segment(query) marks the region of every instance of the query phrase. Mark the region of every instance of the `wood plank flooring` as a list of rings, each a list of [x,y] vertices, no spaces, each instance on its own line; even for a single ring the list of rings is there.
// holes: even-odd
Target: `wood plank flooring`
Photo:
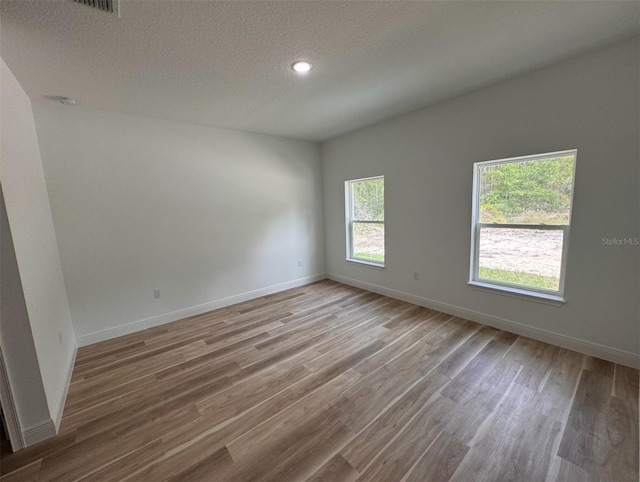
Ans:
[[[1,481],[47,480],[130,481],[188,480],[377,481],[542,481],[638,481],[638,371],[330,281],[323,281],[79,349],[59,436],[1,459]]]

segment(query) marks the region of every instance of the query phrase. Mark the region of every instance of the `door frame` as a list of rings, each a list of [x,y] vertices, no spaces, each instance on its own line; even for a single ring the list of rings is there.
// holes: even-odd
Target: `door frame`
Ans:
[[[12,393],[10,383],[3,356],[2,348],[0,346],[0,404],[12,450],[15,452],[25,448],[25,443],[17,412],[15,400]]]

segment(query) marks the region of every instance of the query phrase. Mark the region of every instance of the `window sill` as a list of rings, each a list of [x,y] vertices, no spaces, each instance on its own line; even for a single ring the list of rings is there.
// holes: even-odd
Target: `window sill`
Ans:
[[[386,267],[382,264],[372,262],[361,260],[349,258],[346,258],[345,261],[356,264],[361,265],[363,265],[372,268],[379,269],[383,270]]]
[[[562,306],[566,301],[562,296],[537,292],[519,288],[503,286],[479,281],[470,281],[467,283],[475,289],[500,295],[513,297],[526,300],[557,306]]]

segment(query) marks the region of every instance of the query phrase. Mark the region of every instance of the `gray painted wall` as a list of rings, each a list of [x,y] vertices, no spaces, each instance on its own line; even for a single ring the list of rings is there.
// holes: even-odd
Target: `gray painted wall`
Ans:
[[[327,273],[430,299],[479,314],[492,316],[637,355],[639,351],[639,246],[604,246],[601,239],[639,237],[639,44],[637,38],[372,126],[323,144],[323,166]],[[469,269],[473,162],[578,148],[574,203],[565,291],[566,305],[554,306],[483,291],[467,286]],[[378,270],[345,262],[344,180],[385,175],[386,215],[386,269]],[[413,272],[420,272],[421,281],[413,281]]]
[[[20,426],[26,428],[36,425],[49,418],[49,412],[34,344],[21,282],[3,196],[0,189],[0,344],[15,403]]]
[[[184,310],[273,286],[280,286],[324,272],[324,258],[320,147],[315,143],[96,110],[47,102],[33,106],[75,330],[81,342],[122,334],[129,323],[145,328],[148,321],[185,317]],[[154,299],[154,289],[161,290],[162,298]]]
[[[76,345],[51,213],[30,100],[3,60],[1,69],[1,112],[2,124],[0,158],[0,177],[27,313],[50,418],[55,422],[61,412]],[[24,318],[20,316],[13,320],[7,319],[1,323],[24,323]],[[26,337],[27,330],[20,328],[20,333]],[[20,342],[12,338],[2,343]]]

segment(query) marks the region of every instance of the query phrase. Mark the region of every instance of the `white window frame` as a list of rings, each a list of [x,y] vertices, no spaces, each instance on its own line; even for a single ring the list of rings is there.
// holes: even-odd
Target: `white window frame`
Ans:
[[[354,219],[353,192],[353,184],[361,182],[382,179],[384,183],[384,175],[370,177],[350,180],[345,181],[345,218],[346,240],[346,261],[353,262],[379,268],[384,268],[386,260],[386,238],[385,241],[385,262],[382,263],[355,257],[353,246],[354,230],[354,223],[371,224],[385,224],[385,220],[360,220]],[[386,237],[386,229],[385,231],[385,239]]]
[[[564,293],[572,210],[573,210],[573,196],[575,185],[575,167],[577,160],[577,148],[563,151],[478,162],[474,163],[473,191],[472,200],[471,245],[469,280],[468,284],[480,287],[507,292],[519,296],[532,297],[550,301],[565,302]],[[574,171],[571,196],[569,219],[568,224],[561,225],[541,224],[517,224],[479,223],[480,195],[480,173],[482,167],[519,162],[541,160],[556,157],[570,156],[574,156]],[[563,230],[563,240],[559,287],[557,291],[480,278],[479,271],[480,230],[483,228],[525,229],[546,230]]]

